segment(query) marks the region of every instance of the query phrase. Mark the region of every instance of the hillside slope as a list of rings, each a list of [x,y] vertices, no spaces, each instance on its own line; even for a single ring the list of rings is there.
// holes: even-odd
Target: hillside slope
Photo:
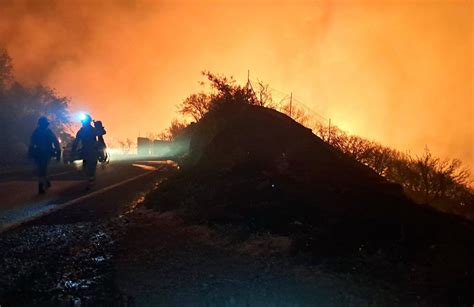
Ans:
[[[271,109],[239,103],[229,103],[211,111],[193,126],[189,155],[181,164],[181,171],[164,183],[148,197],[147,205],[161,211],[176,210],[190,222],[238,226],[244,233],[267,232],[291,238],[291,254],[309,254],[314,261],[342,256],[347,257],[357,255],[362,249],[370,254],[386,253],[390,259],[386,260],[395,264],[401,261],[412,266],[434,267],[443,282],[454,282],[463,287],[473,283],[474,231],[471,225],[455,218],[415,204],[406,197],[399,186],[390,183],[367,167],[340,152],[324,142],[310,131],[287,116]]]

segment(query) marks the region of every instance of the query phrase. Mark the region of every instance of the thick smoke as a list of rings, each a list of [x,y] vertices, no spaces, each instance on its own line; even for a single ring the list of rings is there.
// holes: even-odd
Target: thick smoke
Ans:
[[[0,5],[0,44],[7,48],[14,60],[16,78],[31,84],[43,82],[72,97],[74,111],[88,111],[105,122],[111,136],[120,139],[163,130],[175,115],[175,105],[191,93],[199,89],[200,71],[205,70],[232,76],[245,83],[248,68],[253,76],[266,81],[276,88],[288,92],[343,128],[352,132],[404,150],[420,153],[427,145],[435,154],[445,157],[458,157],[473,166],[472,85],[472,1],[467,1],[221,1],[210,0],[200,1],[23,1],[3,0]]]

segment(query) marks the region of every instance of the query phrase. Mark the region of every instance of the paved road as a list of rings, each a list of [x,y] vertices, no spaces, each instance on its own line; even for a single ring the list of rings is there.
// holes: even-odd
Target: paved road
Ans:
[[[33,169],[0,175],[0,234],[25,222],[37,219],[69,206],[95,201],[100,198],[102,202],[112,202],[118,198],[125,198],[138,192],[140,183],[149,182],[157,176],[163,176],[165,171],[169,171],[170,162],[154,160],[143,160],[136,159],[123,161],[113,161],[104,167],[98,167],[97,176],[97,181],[93,189],[86,190],[85,178],[80,165],[74,166],[55,166],[50,175],[52,186],[45,195],[38,195],[36,178]]]

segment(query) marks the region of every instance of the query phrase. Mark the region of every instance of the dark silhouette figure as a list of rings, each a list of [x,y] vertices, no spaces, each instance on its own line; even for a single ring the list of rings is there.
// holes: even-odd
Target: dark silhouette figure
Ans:
[[[98,134],[98,161],[104,164],[104,163],[108,163],[108,159],[109,159],[107,151],[107,147],[103,136],[107,133],[101,121],[94,121],[94,126]]]
[[[50,187],[51,184],[47,177],[47,170],[51,157],[55,157],[57,161],[60,161],[61,155],[61,150],[59,142],[54,133],[48,128],[49,122],[46,117],[40,117],[38,121],[38,126],[33,132],[31,138],[28,152],[28,156],[35,161],[37,167],[38,181],[38,192],[41,194],[45,193],[46,189]]]
[[[78,132],[72,146],[72,151],[77,152],[79,144],[81,144],[79,155],[83,160],[83,169],[86,174],[88,181],[88,189],[94,184],[95,180],[96,169],[99,156],[99,150],[100,144],[98,138],[101,134],[96,128],[92,126],[92,120],[91,115],[85,114],[83,119],[81,120],[82,124],[81,128]]]

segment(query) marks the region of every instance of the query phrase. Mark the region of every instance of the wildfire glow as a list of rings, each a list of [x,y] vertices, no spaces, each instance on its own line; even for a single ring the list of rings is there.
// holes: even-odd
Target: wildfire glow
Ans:
[[[156,133],[167,127],[176,113],[175,105],[188,95],[199,90],[200,71],[205,70],[233,76],[242,83],[246,82],[248,68],[252,77],[263,80],[278,90],[289,93],[337,125],[354,133],[400,149],[421,152],[427,145],[437,156],[459,158],[473,167],[473,83],[472,70],[473,48],[473,2],[468,0],[364,1],[301,0],[297,1],[217,1],[213,0],[193,1],[72,1],[49,1],[43,5],[37,1],[6,1],[0,12],[0,43],[6,46],[14,60],[16,76],[22,81],[32,83],[43,82],[55,88],[62,94],[71,96],[74,110],[89,110],[107,126],[108,136],[117,139],[134,138],[139,134]]]

